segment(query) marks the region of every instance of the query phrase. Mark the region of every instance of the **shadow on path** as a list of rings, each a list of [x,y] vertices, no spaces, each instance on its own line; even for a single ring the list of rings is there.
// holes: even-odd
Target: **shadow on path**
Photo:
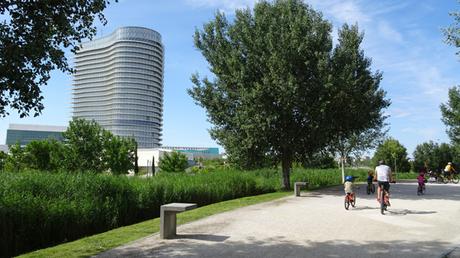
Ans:
[[[214,235],[208,234],[179,234],[173,239],[191,239],[204,241],[217,242],[222,242],[229,238],[229,236]]]
[[[120,250],[116,249],[104,253],[99,257],[377,257],[383,257],[387,258],[396,257],[438,257],[446,251],[452,248],[448,243],[436,241],[378,241],[358,242],[345,240],[341,241],[313,242],[308,240],[307,235],[303,241],[297,242],[282,240],[281,236],[278,238],[268,238],[263,240],[253,241],[231,241],[207,243],[200,241],[189,241],[185,242],[169,241],[162,242],[160,246],[151,246],[140,248],[128,247]]]

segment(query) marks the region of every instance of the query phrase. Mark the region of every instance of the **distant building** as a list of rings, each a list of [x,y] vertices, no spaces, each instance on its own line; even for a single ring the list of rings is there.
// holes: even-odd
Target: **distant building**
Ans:
[[[193,154],[193,157],[196,158],[200,157],[207,158],[216,158],[220,157],[219,154],[219,149],[215,147],[186,147],[166,146],[162,146],[161,149],[178,151],[179,152],[184,153],[188,153]]]
[[[164,56],[161,35],[157,32],[148,28],[136,27],[120,27],[109,35],[89,42],[83,43],[81,49],[75,54],[75,68],[73,94],[73,117],[95,121],[104,128],[119,136],[134,137],[138,144],[139,148],[155,148],[160,146],[162,137],[163,93],[163,60]]]
[[[25,124],[10,124],[7,130],[6,141],[6,145],[13,145],[18,143],[22,146],[26,145],[32,141],[36,140],[55,139],[59,141],[63,141],[63,136],[62,134],[67,128],[64,126],[35,125]]]

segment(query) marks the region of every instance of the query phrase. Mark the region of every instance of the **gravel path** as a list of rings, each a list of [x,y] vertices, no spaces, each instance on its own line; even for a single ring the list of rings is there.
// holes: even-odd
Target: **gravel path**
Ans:
[[[343,206],[343,191],[341,186],[318,191],[303,193],[301,197],[289,197],[270,202],[259,204],[212,216],[179,227],[177,240],[160,240],[158,234],[153,235],[118,248],[102,253],[97,257],[387,257],[439,257],[460,245],[460,185],[449,185],[428,184],[426,196],[416,196],[416,183],[398,183],[391,185],[391,206],[386,215],[381,215],[374,195],[367,195],[363,184],[357,191],[357,206],[347,211]]]

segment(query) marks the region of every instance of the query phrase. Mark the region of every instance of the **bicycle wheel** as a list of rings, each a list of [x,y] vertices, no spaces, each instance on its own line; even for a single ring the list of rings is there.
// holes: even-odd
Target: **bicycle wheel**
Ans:
[[[355,207],[356,201],[356,196],[354,193],[353,196],[351,200],[350,201],[351,206],[354,207]]]
[[[386,207],[384,197],[384,191],[381,191],[380,198],[380,205],[381,213],[383,216],[386,209]]]
[[[345,196],[344,205],[345,209],[348,210],[350,205],[350,202],[348,196],[349,195]]]
[[[446,184],[450,181],[449,180],[448,176],[443,176],[442,179],[444,184]]]
[[[458,184],[460,180],[459,176],[456,174],[455,173],[452,177],[452,182],[456,184]]]

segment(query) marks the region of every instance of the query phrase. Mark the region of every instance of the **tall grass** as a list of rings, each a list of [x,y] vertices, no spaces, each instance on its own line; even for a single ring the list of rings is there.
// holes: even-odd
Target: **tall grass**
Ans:
[[[86,173],[80,174],[36,172],[0,173],[0,240],[0,256],[10,256],[80,238],[89,235],[159,216],[159,209],[162,204],[173,202],[193,202],[200,206],[231,199],[277,191],[281,189],[281,175],[277,170],[269,169],[252,171],[222,170],[200,174],[161,174],[152,178],[142,178]],[[290,181],[308,181],[311,188],[340,184],[341,179],[339,170],[314,170],[294,169]],[[351,173],[365,174],[365,171],[355,171]]]

